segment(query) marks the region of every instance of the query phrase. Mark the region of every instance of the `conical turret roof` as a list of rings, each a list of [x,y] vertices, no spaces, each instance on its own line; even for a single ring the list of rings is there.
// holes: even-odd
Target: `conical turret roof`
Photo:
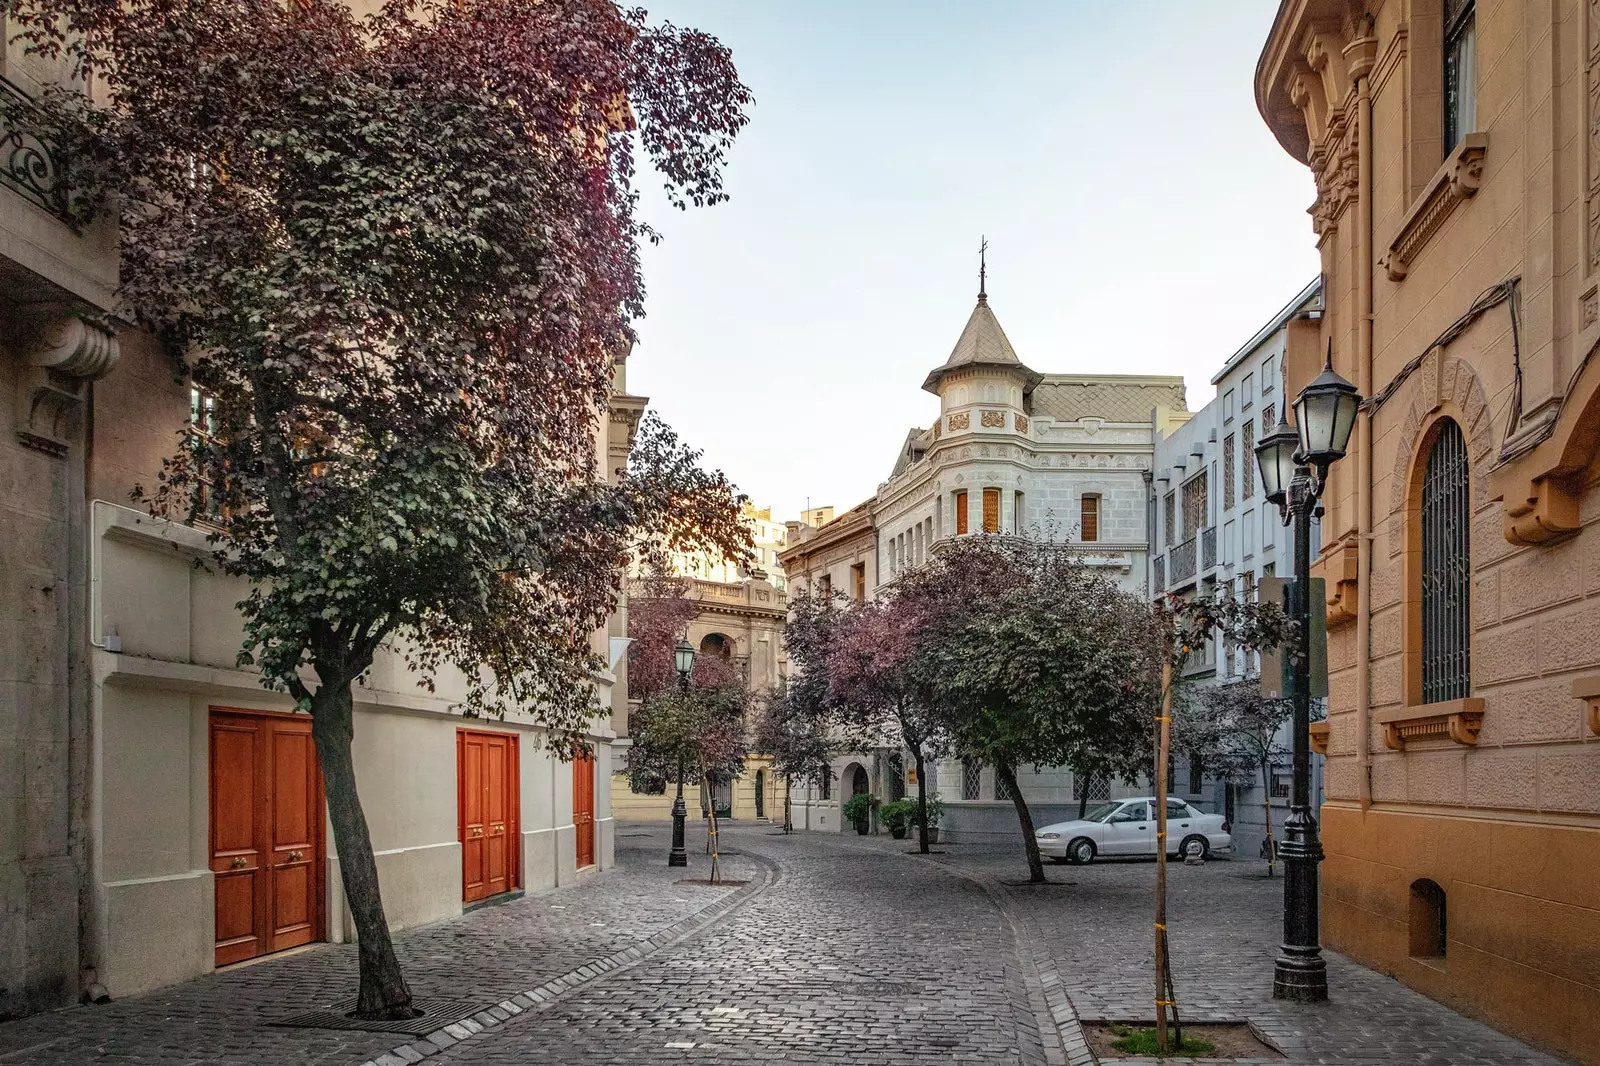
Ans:
[[[1042,377],[1022,364],[988,303],[986,294],[980,292],[979,299],[946,363],[929,373],[922,387],[927,391],[937,393],[939,383],[945,374],[956,369],[969,366],[1014,367],[1026,377],[1025,390],[1031,390]]]

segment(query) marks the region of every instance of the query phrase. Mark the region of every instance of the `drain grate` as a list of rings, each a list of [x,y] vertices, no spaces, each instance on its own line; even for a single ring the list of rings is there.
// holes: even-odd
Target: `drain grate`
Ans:
[[[486,1008],[483,1004],[455,1000],[419,999],[413,1001],[413,1006],[424,1012],[415,1018],[370,1020],[348,1016],[355,1009],[356,1001],[351,998],[321,1010],[300,1014],[268,1023],[276,1027],[305,1028],[401,1033],[416,1036],[424,1036],[454,1022],[473,1016]]]

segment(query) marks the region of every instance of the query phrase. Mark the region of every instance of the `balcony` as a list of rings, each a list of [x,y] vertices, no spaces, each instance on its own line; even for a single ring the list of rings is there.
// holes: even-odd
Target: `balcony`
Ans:
[[[1170,563],[1171,581],[1174,586],[1180,586],[1186,583],[1192,583],[1196,575],[1197,547],[1197,538],[1191,538],[1171,548],[1169,553]]]
[[[0,107],[0,182],[21,196],[64,221],[68,219],[67,192],[54,146],[29,132],[7,125],[3,117],[7,109],[27,110],[32,107],[31,97],[11,82],[0,76],[0,97],[4,102]]]
[[[1200,534],[1201,548],[1201,568],[1203,572],[1208,572],[1216,568],[1217,562],[1217,535],[1216,526],[1204,528]]]
[[[1157,554],[1154,559],[1153,587],[1155,592],[1164,594],[1166,585],[1166,562],[1165,555]]]

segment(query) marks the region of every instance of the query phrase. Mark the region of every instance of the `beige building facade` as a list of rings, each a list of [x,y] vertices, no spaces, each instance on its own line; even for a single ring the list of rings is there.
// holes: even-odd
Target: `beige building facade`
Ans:
[[[128,505],[133,485],[153,485],[163,459],[203,415],[154,343],[114,318],[118,254],[114,227],[75,234],[64,224],[51,145],[6,140],[0,133],[0,376],[0,962],[0,1018],[70,1004],[96,984],[117,998],[209,972],[221,964],[314,940],[344,941],[352,936],[305,717],[238,666],[242,585],[213,571],[205,530],[154,519]],[[612,864],[613,839],[609,789],[618,685],[610,670],[595,677],[594,760],[564,763],[545,752],[535,707],[501,721],[467,720],[459,713],[462,679],[444,675],[433,693],[419,686],[396,653],[383,652],[356,694],[354,758],[391,928],[401,929],[456,914],[472,899],[572,882]],[[626,395],[625,360],[618,359],[611,421],[596,434],[596,458],[612,469],[623,464],[644,400]],[[11,49],[0,64],[0,93],[31,94],[56,74]],[[507,775],[483,812],[463,800],[481,756]],[[596,650],[614,652],[607,639],[626,624],[620,619],[593,637]],[[494,846],[471,845],[480,828]]]
[[[1323,819],[1323,923],[1325,942],[1443,1001],[1562,1053],[1593,1062],[1600,1036],[1600,790],[1600,716],[1600,493],[1600,359],[1600,3],[1595,0],[1283,0],[1259,61],[1254,86],[1263,117],[1286,151],[1309,165],[1317,190],[1311,216],[1326,279],[1322,319],[1290,322],[1285,359],[1292,396],[1326,358],[1368,398],[1348,457],[1332,470],[1318,571],[1327,579],[1330,685]]]

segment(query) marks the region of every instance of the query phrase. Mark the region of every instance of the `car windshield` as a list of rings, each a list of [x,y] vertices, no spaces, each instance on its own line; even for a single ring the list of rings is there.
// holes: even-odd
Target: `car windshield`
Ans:
[[[1094,822],[1105,822],[1121,805],[1120,801],[1101,804],[1093,808],[1086,813],[1084,820]]]

